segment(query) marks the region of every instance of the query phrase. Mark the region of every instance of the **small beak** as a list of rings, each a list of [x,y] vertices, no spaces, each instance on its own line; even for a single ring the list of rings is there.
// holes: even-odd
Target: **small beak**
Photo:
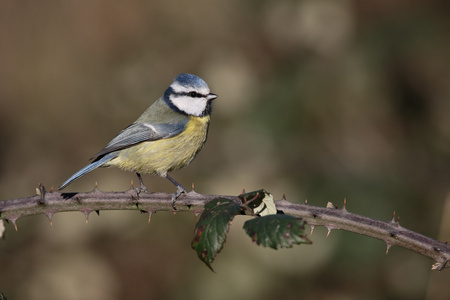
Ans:
[[[216,94],[210,93],[207,95],[207,99],[208,101],[216,99],[218,96]]]

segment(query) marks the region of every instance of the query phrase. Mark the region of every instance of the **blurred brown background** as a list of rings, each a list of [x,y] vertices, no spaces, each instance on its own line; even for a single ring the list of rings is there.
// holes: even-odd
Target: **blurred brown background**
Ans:
[[[219,96],[215,103],[208,142],[196,160],[187,169],[171,174],[186,187],[195,182],[198,193],[238,194],[244,185],[247,191],[264,188],[280,199],[284,191],[289,201],[324,206],[329,201],[340,206],[346,197],[349,211],[388,221],[395,209],[403,226],[440,240],[450,240],[450,203],[448,199],[450,176],[450,3],[446,1],[345,1],[341,0],[223,1],[16,1],[0,1],[0,200],[31,196],[40,182],[48,188],[58,185],[86,164],[88,159],[158,98],[181,71],[200,75]],[[7,224],[6,239],[0,242],[0,290],[10,299],[439,299],[450,299],[450,271],[430,271],[432,261],[407,250],[393,247],[386,257],[384,242],[336,230],[325,240],[325,229],[319,227],[312,236],[313,245],[275,251],[254,246],[242,230],[243,217],[235,219],[225,247],[214,263],[215,275],[199,261],[190,246],[195,220],[191,214],[156,213],[148,226],[147,216],[138,212],[101,212],[99,217],[93,213],[87,226],[81,213],[55,214],[51,228],[45,216],[27,217],[18,221],[19,232]],[[89,191],[97,180],[101,190],[125,190],[136,175],[113,169],[96,170],[70,186],[66,191]],[[173,192],[173,185],[158,177],[144,176],[150,190]]]

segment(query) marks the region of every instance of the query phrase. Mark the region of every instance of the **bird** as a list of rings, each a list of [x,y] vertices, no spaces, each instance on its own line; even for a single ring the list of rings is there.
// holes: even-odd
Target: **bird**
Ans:
[[[66,180],[58,189],[60,191],[76,180],[99,167],[117,167],[123,170],[135,172],[140,182],[140,187],[136,189],[137,194],[148,191],[143,182],[141,174],[152,174],[166,178],[178,188],[172,197],[172,205],[175,210],[175,200],[187,190],[167,173],[178,170],[189,165],[203,147],[207,139],[213,103],[218,96],[210,91],[208,84],[201,78],[192,74],[182,73],[177,76],[161,97],[152,104],[136,121],[124,129],[101,150],[90,159],[90,163]]]

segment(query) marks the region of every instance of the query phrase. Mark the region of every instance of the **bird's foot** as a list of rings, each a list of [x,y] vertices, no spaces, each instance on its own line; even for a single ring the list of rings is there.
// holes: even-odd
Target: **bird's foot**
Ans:
[[[142,192],[148,192],[148,190],[144,184],[144,183],[140,174],[140,173],[135,172],[137,173],[136,174],[138,178],[140,183],[140,187],[135,189],[138,200],[139,198],[139,194]]]
[[[172,206],[174,210],[176,210],[175,203],[177,198],[183,193],[187,193],[186,189],[185,189],[180,185],[177,186],[177,190],[172,196]]]
[[[139,199],[139,197],[140,193],[144,192],[148,192],[148,190],[145,186],[141,185],[140,187],[136,188],[135,189],[136,194],[138,199]]]

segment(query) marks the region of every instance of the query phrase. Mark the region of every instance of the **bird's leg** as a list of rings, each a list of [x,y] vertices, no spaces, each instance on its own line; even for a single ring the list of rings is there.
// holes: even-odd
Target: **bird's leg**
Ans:
[[[187,193],[187,190],[180,184],[171,177],[170,176],[166,174],[165,177],[170,181],[177,187],[177,191],[173,194],[172,199],[172,206],[176,211],[175,203],[176,199],[183,193]]]
[[[147,192],[148,190],[145,186],[141,176],[140,173],[136,172],[136,174],[138,178],[140,183],[140,187],[138,188],[136,188],[136,192],[138,196],[142,192]]]

